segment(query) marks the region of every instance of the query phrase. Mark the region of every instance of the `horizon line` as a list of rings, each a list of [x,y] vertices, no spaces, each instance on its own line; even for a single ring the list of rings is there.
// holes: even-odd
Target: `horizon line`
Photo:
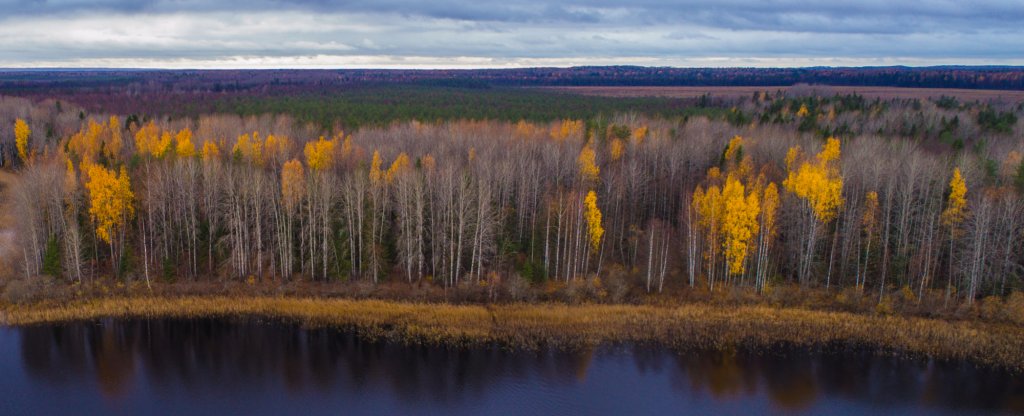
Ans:
[[[336,71],[359,70],[404,71],[466,71],[491,70],[556,69],[609,68],[681,69],[709,69],[716,70],[739,69],[896,69],[954,69],[959,68],[982,69],[1024,69],[1024,65],[1000,64],[958,64],[912,65],[899,64],[891,65],[847,65],[833,66],[827,65],[793,66],[689,66],[654,65],[608,64],[610,65],[583,65],[505,66],[453,66],[449,67],[417,66],[363,66],[341,67],[311,67],[293,66],[271,67],[187,67],[180,68],[170,67],[125,67],[107,66],[85,67],[63,66],[30,66],[0,67],[0,72],[35,72],[126,71],[154,72],[163,71],[280,71],[284,70],[305,71]]]

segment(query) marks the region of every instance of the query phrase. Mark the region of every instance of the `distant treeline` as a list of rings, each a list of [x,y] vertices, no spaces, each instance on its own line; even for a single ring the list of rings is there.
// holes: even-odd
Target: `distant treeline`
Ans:
[[[0,93],[8,94],[57,89],[121,89],[128,85],[135,89],[150,91],[215,92],[261,91],[298,88],[313,91],[363,84],[382,83],[419,83],[437,86],[471,88],[484,88],[492,86],[788,86],[801,83],[852,86],[870,86],[1024,90],[1024,67],[999,66],[872,67],[748,68],[691,68],[616,66],[590,67],[447,70],[367,69],[309,70],[68,70],[0,71]]]
[[[97,113],[133,115],[143,120],[155,117],[194,118],[214,112],[241,115],[286,114],[328,130],[379,126],[396,121],[426,121],[469,119],[548,122],[561,119],[585,119],[627,113],[663,118],[706,115],[721,119],[724,111],[741,104],[742,99],[643,97],[585,97],[569,93],[523,87],[552,86],[764,86],[767,93],[798,83],[842,85],[1024,90],[1024,67],[730,68],[577,67],[573,68],[544,68],[468,70],[165,70],[0,71],[0,95],[23,97],[36,101],[49,100],[81,106],[80,119]],[[738,124],[742,117],[729,120]]]

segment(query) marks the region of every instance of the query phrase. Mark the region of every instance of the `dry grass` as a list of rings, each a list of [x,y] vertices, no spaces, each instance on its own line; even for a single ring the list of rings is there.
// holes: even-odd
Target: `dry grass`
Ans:
[[[559,91],[588,95],[622,97],[656,96],[674,98],[695,98],[705,94],[710,94],[716,97],[732,98],[749,97],[755,92],[774,92],[779,90],[796,95],[808,95],[831,96],[837,94],[842,95],[856,93],[871,99],[916,98],[920,99],[935,98],[942,96],[953,96],[962,101],[974,101],[1001,100],[1012,102],[1024,100],[1024,91],[927,88],[877,87],[816,85],[798,85],[789,87],[783,86],[776,87],[756,86],[687,87],[681,86],[615,86],[547,87],[543,88]]]
[[[966,359],[981,363],[1024,370],[1024,331],[1018,325],[855,314],[762,306],[741,306],[725,308],[701,304],[671,306],[528,304],[490,305],[460,305],[361,300],[277,297],[119,297],[29,306],[6,305],[0,313],[0,320],[10,326],[113,317],[200,317],[246,315],[296,320],[312,326],[326,326],[355,329],[365,336],[415,342],[461,344],[493,343],[516,348],[534,348],[544,345],[567,348],[617,342],[659,343],[673,347],[717,348],[740,345],[769,347],[778,343],[812,346],[837,343],[878,348],[883,350],[927,355],[942,359]]]

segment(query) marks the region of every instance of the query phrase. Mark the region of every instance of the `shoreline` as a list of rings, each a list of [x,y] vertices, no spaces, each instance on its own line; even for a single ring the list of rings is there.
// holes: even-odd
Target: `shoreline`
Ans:
[[[726,348],[734,346],[765,348],[784,343],[806,348],[833,344],[868,347],[882,351],[926,356],[942,360],[963,360],[1024,372],[1024,329],[1019,325],[895,316],[871,316],[852,313],[763,306],[726,307],[701,304],[686,304],[671,306],[587,304],[454,304],[302,297],[264,297],[186,296],[182,297],[115,297],[69,302],[65,304],[0,305],[0,324],[12,327],[113,318],[195,318],[252,316],[292,320],[308,326],[354,329],[363,336],[408,342],[472,346],[494,344],[515,349],[536,349],[542,347],[572,348],[617,343],[654,343],[673,348]]]

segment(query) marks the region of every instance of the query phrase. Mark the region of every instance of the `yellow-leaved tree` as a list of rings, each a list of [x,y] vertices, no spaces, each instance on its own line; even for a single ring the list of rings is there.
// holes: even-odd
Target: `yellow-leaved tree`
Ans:
[[[284,136],[269,134],[265,140],[263,146],[265,157],[267,160],[278,163],[289,154],[291,143],[290,139]]]
[[[279,231],[282,247],[280,251],[281,261],[281,274],[286,277],[292,274],[294,262],[294,235],[293,226],[295,213],[306,194],[306,179],[302,163],[296,159],[292,159],[284,163],[281,174],[281,184],[282,202],[284,207],[282,227]]]
[[[136,152],[141,155],[152,154],[152,148],[156,142],[160,140],[160,131],[154,122],[150,121],[137,130],[134,137],[135,139]]]
[[[732,162],[738,163],[741,158],[742,158],[744,141],[742,137],[736,134],[729,142],[723,155],[724,161],[728,164]]]
[[[806,104],[802,104],[796,113],[797,118],[798,117],[805,117],[809,115],[809,110]]]
[[[783,184],[787,191],[797,196],[803,203],[803,210],[807,214],[806,241],[798,274],[801,283],[807,283],[816,247],[818,226],[829,223],[836,218],[839,209],[844,203],[842,195],[843,179],[839,170],[840,142],[835,138],[830,138],[813,160],[803,160],[796,164],[800,156],[799,148],[791,148],[787,154],[786,162],[789,170],[788,175]],[[828,287],[830,278],[830,274],[825,282]]]
[[[379,151],[375,150],[372,156],[371,160],[371,164],[369,172],[369,177],[371,184],[376,184],[380,182],[383,178],[384,174],[382,170],[382,160]]]
[[[602,214],[597,204],[597,194],[593,191],[589,191],[585,197],[584,201],[585,215],[587,222],[587,229],[590,245],[593,252],[598,250],[604,233],[604,229],[602,225]]]
[[[176,146],[175,151],[178,156],[184,158],[190,158],[195,156],[195,146],[192,141],[192,133],[190,129],[186,128],[180,130],[175,137]]]
[[[122,127],[120,120],[117,116],[111,116],[108,121],[107,126],[109,133],[108,139],[104,146],[104,150],[109,160],[120,160],[121,152],[124,146],[123,140]]]
[[[590,143],[584,146],[577,159],[580,175],[584,182],[593,183],[598,181],[600,170],[596,161],[596,153]]]
[[[124,233],[126,225],[134,214],[134,195],[131,189],[130,179],[126,169],[122,166],[118,174],[97,164],[88,163],[82,167],[88,178],[85,184],[89,197],[89,213],[95,223],[96,237],[110,245],[112,268],[117,273],[121,257],[115,248],[123,246]]]
[[[150,149],[153,156],[157,158],[161,158],[168,154],[172,148],[173,138],[169,131],[163,131],[159,138],[156,142],[152,143]]]
[[[239,136],[232,149],[232,154],[235,159],[240,161],[245,160],[258,165],[262,165],[263,161],[263,155],[262,142],[259,138],[258,132],[254,132],[252,135],[246,134]]]
[[[329,169],[333,166],[335,159],[335,151],[337,143],[336,139],[327,140],[322,135],[316,142],[310,142],[305,145],[304,152],[309,168],[316,171],[320,171]]]
[[[18,154],[22,161],[27,164],[29,161],[28,142],[31,132],[29,127],[25,120],[19,118],[15,120],[14,129],[15,141]]]
[[[632,130],[630,135],[632,139],[634,144],[637,146],[641,145],[648,134],[648,129],[646,126],[642,126]]]
[[[550,134],[551,138],[557,141],[562,141],[571,136],[579,135],[582,130],[583,124],[581,120],[574,120],[564,119],[557,125],[551,129]],[[521,121],[522,125],[526,123]]]
[[[722,190],[723,207],[724,211],[722,216],[721,227],[723,239],[722,243],[729,274],[738,276],[744,272],[746,258],[749,251],[749,245],[758,230],[758,217],[761,208],[758,196],[755,192],[745,193],[744,185],[730,174]]]
[[[285,207],[286,212],[294,212],[298,205],[304,197],[306,188],[304,170],[301,162],[295,158],[284,163],[282,170],[281,186],[282,192],[282,201]]]
[[[341,146],[341,158],[345,160],[349,159],[353,153],[354,147],[352,141],[352,135],[344,136],[344,133],[339,133],[336,137],[344,137]]]
[[[618,138],[613,138],[609,143],[609,154],[612,161],[617,161],[622,157],[625,152],[625,146],[624,141]]]
[[[402,151],[396,158],[387,171],[385,175],[386,182],[390,184],[400,175],[410,168],[410,161],[408,155]]]
[[[210,161],[214,160],[218,158],[220,154],[219,148],[215,142],[209,140],[205,140],[202,147],[201,152],[201,158],[205,161]]]
[[[705,191],[699,184],[693,193],[692,206],[697,218],[697,226],[704,237],[703,252],[702,256],[707,266],[706,277],[708,279],[709,289],[713,291],[718,250],[722,245],[719,240],[719,234],[724,207],[721,189],[716,185],[711,184]],[[718,168],[714,168],[709,171],[709,176],[713,180],[717,179]]]
[[[949,194],[947,198],[946,208],[941,214],[942,223],[949,228],[949,262],[948,279],[946,295],[946,303],[949,299],[952,291],[953,267],[953,251],[954,243],[959,233],[959,227],[967,215],[966,208],[967,202],[966,198],[967,190],[966,183],[959,168],[955,168],[949,184]]]

